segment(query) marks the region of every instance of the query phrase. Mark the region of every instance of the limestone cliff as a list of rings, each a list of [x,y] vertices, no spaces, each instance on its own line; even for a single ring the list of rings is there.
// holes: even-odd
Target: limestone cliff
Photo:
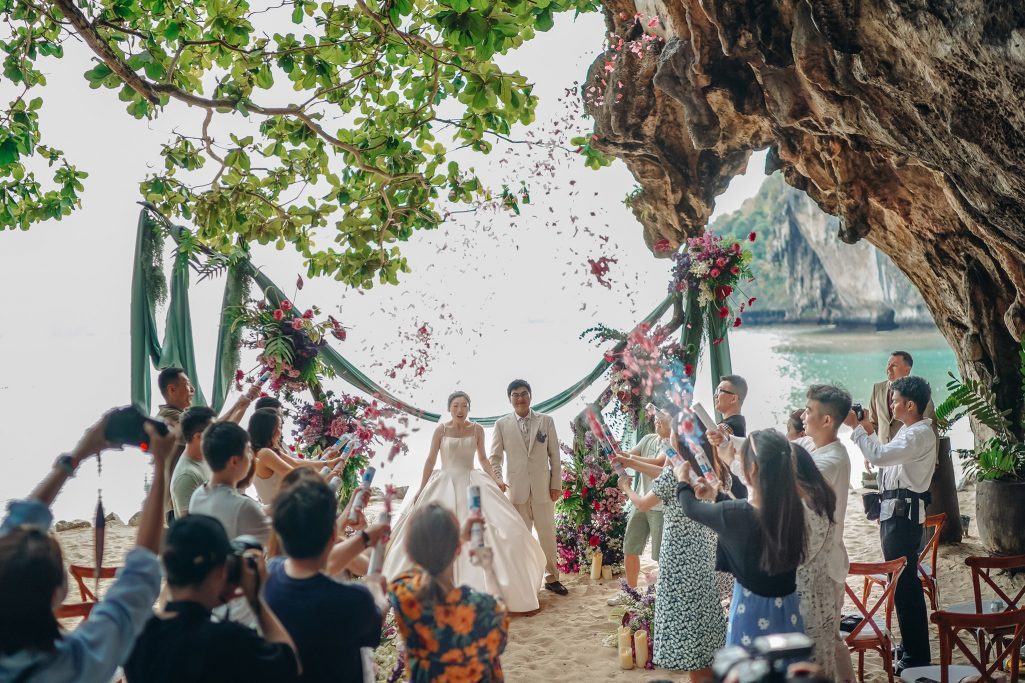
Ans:
[[[1016,342],[1025,334],[1025,72],[1025,3],[1019,1],[957,0],[602,0],[609,31],[607,48],[590,69],[583,93],[586,108],[595,120],[593,146],[625,161],[643,189],[630,203],[643,224],[649,246],[665,238],[673,245],[705,228],[716,197],[745,165],[752,150],[770,148],[767,172],[781,170],[788,184],[807,193],[824,211],[839,218],[841,239],[852,244],[864,239],[886,253],[920,291],[937,324],[957,354],[962,375],[994,383],[998,401],[1020,418],[1024,405]]]
[[[825,213],[804,193],[784,184],[781,174],[776,173],[766,178],[758,193],[735,212],[719,218],[713,225],[715,232],[743,237],[754,231],[761,237],[754,243],[756,279],[746,289],[761,302],[747,315],[747,322],[802,322],[868,325],[883,329],[909,324],[934,324],[931,315],[918,291],[884,254],[866,242],[846,246],[837,238],[839,221]]]

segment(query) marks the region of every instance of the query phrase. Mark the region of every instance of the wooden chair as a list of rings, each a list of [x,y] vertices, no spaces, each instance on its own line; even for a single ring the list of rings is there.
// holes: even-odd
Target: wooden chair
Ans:
[[[889,683],[893,683],[893,639],[891,627],[893,608],[893,596],[900,573],[905,569],[906,559],[902,557],[888,562],[868,563],[851,563],[848,575],[863,578],[881,574],[884,578],[882,594],[869,609],[866,593],[861,598],[845,583],[845,591],[859,611],[862,620],[844,639],[850,651],[858,653],[858,680],[864,681],[864,655],[866,651],[877,651],[882,658]],[[875,615],[883,608],[883,621]]]
[[[1013,611],[1025,608],[1025,585],[1012,597],[997,585],[993,577],[993,572],[1004,570],[1025,570],[1025,555],[1003,557],[975,556],[966,558],[965,563],[971,570],[973,589],[973,600],[954,604],[944,608],[945,612],[961,614],[996,614]],[[1010,632],[1008,629],[980,629],[975,634],[982,663],[988,662],[991,650],[1002,640],[1006,640]],[[993,596],[983,596],[983,583],[987,584]]]
[[[77,603],[64,603],[59,606],[56,611],[56,617],[59,619],[66,619],[79,618],[84,619],[88,617],[92,609],[97,604],[96,600]]]
[[[70,565],[68,569],[78,586],[81,600],[84,602],[97,602],[99,598],[86,586],[85,579],[96,579],[96,572],[94,566]],[[120,567],[101,567],[99,577],[101,580],[106,579],[114,579]]]
[[[946,522],[946,513],[941,513],[926,518],[923,524],[925,530],[931,529],[932,533],[919,555],[918,566],[919,577],[922,583],[924,591],[929,600],[932,611],[938,610],[939,596],[939,590],[937,580],[938,565],[937,560],[939,539]],[[864,590],[864,601],[868,599],[873,585],[883,585],[885,577],[881,575],[865,577]]]
[[[938,626],[941,665],[937,666],[919,667],[905,669],[900,679],[907,683],[914,683],[920,678],[929,678],[944,683],[957,682],[967,678],[980,681],[998,681],[995,675],[1003,663],[1007,663],[1006,676],[1000,677],[1012,683],[1017,683],[1019,677],[1020,651],[1025,633],[1025,610],[1015,610],[993,614],[972,614],[954,613],[940,610],[934,613],[930,619]],[[1007,633],[1008,637],[1000,642],[992,664],[987,665],[984,658],[978,658],[961,637],[962,633],[974,634],[981,631]],[[955,646],[969,662],[970,666],[951,664]]]

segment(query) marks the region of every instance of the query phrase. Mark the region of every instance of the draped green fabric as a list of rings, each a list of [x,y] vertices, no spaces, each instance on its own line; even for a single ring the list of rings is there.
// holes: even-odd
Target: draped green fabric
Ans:
[[[709,339],[710,374],[713,388],[718,386],[719,377],[732,373],[732,368],[728,335],[730,319],[724,319],[720,316],[718,307],[713,304],[699,305],[697,291],[688,291],[685,319],[682,335],[682,344],[686,348],[685,362],[697,368],[700,357],[703,339]],[[714,418],[722,419],[717,410]],[[722,339],[718,344],[711,342],[716,339]],[[696,381],[696,370],[694,376]]]
[[[147,287],[143,273],[143,246],[146,239],[152,239],[154,226],[147,211],[143,210],[140,215],[136,247],[136,263],[133,271],[131,340],[132,358],[132,401],[146,409],[150,406],[150,364],[159,369],[174,364],[185,368],[196,390],[196,404],[206,404],[195,373],[195,363],[188,295],[189,282],[188,259],[180,253],[175,262],[163,345],[157,341],[153,296]],[[237,338],[230,328],[232,307],[244,305],[245,292],[244,279],[250,276],[271,304],[278,306],[286,297],[273,281],[247,261],[230,267],[223,297],[215,366],[212,407],[219,412],[232,382],[237,356]],[[420,409],[393,395],[367,376],[328,344],[321,349],[321,358],[341,379],[361,391],[401,411],[428,421],[437,422],[442,418],[439,414]],[[561,392],[532,406],[538,412],[550,412],[565,406],[580,395],[606,372],[610,363],[603,358],[587,375]],[[688,324],[684,333],[685,342],[696,334],[695,348],[700,348],[701,318],[699,309],[689,299],[684,319]],[[680,297],[674,293],[669,295],[636,326],[654,325]],[[483,426],[492,426],[502,415],[472,419]],[[177,240],[183,228],[168,225],[172,236]],[[612,350],[618,354],[626,347],[626,341],[621,341]]]
[[[130,327],[131,385],[131,401],[145,412],[149,411],[151,392],[150,364],[158,365],[161,354],[161,346],[158,340],[154,311],[155,303],[147,286],[143,265],[147,242],[155,238],[153,234],[154,226],[146,211],[141,211],[138,222],[132,281]]]
[[[247,264],[236,263],[229,266],[226,278],[221,310],[217,344],[217,353],[215,363],[212,408],[219,412],[224,404],[229,389],[233,383],[239,352],[237,331],[231,329],[232,321],[230,311],[244,305],[248,288],[244,280],[250,277],[251,267]]]
[[[206,402],[199,380],[196,368],[189,301],[189,288],[190,282],[188,257],[183,253],[179,252],[173,264],[169,303],[166,320],[164,338],[158,368],[177,367],[183,368],[190,379],[195,390],[193,405],[205,406]]]

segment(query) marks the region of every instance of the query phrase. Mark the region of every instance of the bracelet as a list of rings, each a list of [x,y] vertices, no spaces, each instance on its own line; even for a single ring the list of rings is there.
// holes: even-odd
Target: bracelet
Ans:
[[[65,453],[58,456],[54,463],[53,467],[63,469],[68,476],[73,476],[75,472],[75,464],[71,454]]]
[[[369,535],[365,530],[361,530],[360,534],[365,548],[369,547],[371,539]]]

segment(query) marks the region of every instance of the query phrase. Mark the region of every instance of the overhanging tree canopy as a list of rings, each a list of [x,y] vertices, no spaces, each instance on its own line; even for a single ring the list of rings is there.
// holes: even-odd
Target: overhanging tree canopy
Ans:
[[[486,154],[491,138],[506,136],[514,124],[533,121],[536,99],[522,74],[504,72],[493,59],[552,26],[554,13],[595,9],[593,0],[357,0],[351,4],[292,0],[254,5],[246,0],[203,0],[178,4],[161,0],[0,0],[0,10],[11,33],[0,45],[4,53],[4,77],[23,90],[0,117],[0,229],[27,228],[40,221],[69,215],[78,205],[85,174],[46,141],[37,124],[47,58],[61,59],[68,38],[81,39],[92,53],[92,64],[81,64],[91,87],[114,89],[135,119],[154,118],[175,102],[195,109],[194,130],[173,134],[162,149],[164,168],[141,181],[142,194],[167,216],[192,222],[203,245],[228,253],[238,248],[239,241],[293,245],[305,260],[309,275],[328,275],[354,286],[369,287],[376,280],[394,283],[407,266],[397,244],[441,223],[438,201],[470,202],[488,194],[475,174],[447,157],[452,148],[468,147]],[[251,133],[215,138],[211,128],[222,119],[230,126],[259,126]],[[38,161],[49,163],[51,178],[43,180]],[[504,203],[515,204],[515,195],[506,193]],[[585,145],[584,155],[598,154]]]

